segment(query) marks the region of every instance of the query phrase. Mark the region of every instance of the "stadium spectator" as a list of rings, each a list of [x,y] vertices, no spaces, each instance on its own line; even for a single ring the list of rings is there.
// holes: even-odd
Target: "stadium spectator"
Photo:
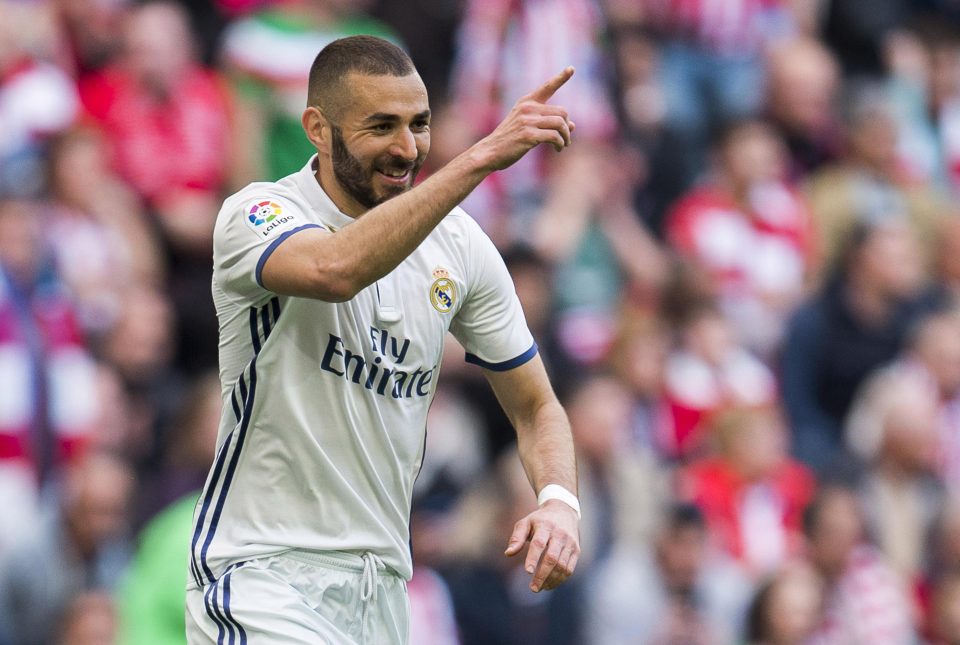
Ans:
[[[670,345],[670,338],[665,325],[656,316],[637,314],[626,311],[621,314],[618,335],[607,361],[611,370],[619,381],[629,389],[632,398],[631,433],[631,443],[657,454],[659,459],[669,458],[671,452],[663,448],[673,446],[673,423],[669,405],[665,395],[664,368]]]
[[[127,561],[128,545],[126,537],[133,472],[125,461],[110,453],[91,451],[65,473],[61,497],[46,508],[43,522],[36,527],[36,533],[10,549],[0,565],[0,641],[24,645],[44,645],[53,642],[65,618],[71,619],[69,609],[76,595],[91,591],[113,592]],[[81,621],[84,612],[71,617]]]
[[[51,262],[49,250],[43,238],[42,209],[36,202],[2,200],[0,204],[0,369],[0,390],[7,394],[0,401],[0,468],[29,472],[37,490],[55,479],[63,465],[76,458],[93,428],[98,413],[95,386],[95,367],[84,341],[73,304]]]
[[[929,184],[912,181],[906,171],[897,147],[898,134],[893,105],[888,88],[878,84],[850,85],[846,106],[846,135],[848,154],[838,163],[825,167],[810,178],[807,191],[813,211],[824,270],[829,271],[837,261],[842,242],[857,223],[869,222],[875,224],[900,220],[907,222],[918,241],[925,266],[932,266],[933,244],[940,222],[946,214],[946,205]]]
[[[960,194],[960,152],[956,133],[960,131],[960,34],[955,25],[933,18],[909,22],[906,29],[889,39],[886,58],[890,72],[888,80],[898,125],[898,151],[907,177],[913,181],[932,184],[943,194],[954,197]]]
[[[960,320],[955,313],[937,313],[920,320],[910,334],[908,343],[902,355],[892,364],[871,377],[871,381],[904,383],[908,387],[926,386],[929,395],[936,403],[936,471],[939,479],[951,490],[957,490],[960,485]],[[867,414],[876,401],[866,401]],[[867,434],[873,434],[874,429],[866,427]],[[877,419],[870,419],[869,424]]]
[[[899,645],[915,642],[916,634],[911,615],[910,601],[903,582],[888,566],[880,553],[864,541],[864,529],[856,496],[851,490],[835,487],[823,488],[804,515],[804,530],[808,543],[808,555],[811,563],[825,581],[824,613],[810,642],[816,645],[837,645],[851,643],[869,643],[873,645]]]
[[[135,195],[110,169],[102,135],[90,128],[74,128],[53,139],[48,153],[48,170],[49,220],[45,229],[45,238],[52,248],[57,269],[76,300],[80,321],[85,331],[94,335],[102,333],[114,322],[120,308],[124,290],[134,284],[143,283],[159,286],[163,283],[164,267],[158,242]]]
[[[451,81],[450,103],[457,128],[444,134],[455,136],[457,143],[446,143],[459,151],[492,129],[518,97],[541,78],[566,65],[573,65],[578,71],[579,82],[560,88],[555,100],[577,116],[576,125],[579,146],[568,150],[561,161],[574,164],[571,158],[589,153],[591,142],[605,140],[615,134],[616,122],[607,94],[600,44],[604,28],[603,18],[594,2],[587,0],[546,0],[539,2],[515,2],[511,0],[468,0],[463,11]],[[553,194],[553,190],[543,191],[547,179],[553,175],[551,152],[536,150],[505,171],[487,178],[464,204],[464,208],[476,216],[486,228],[506,228],[508,241],[523,241],[529,237],[534,218],[544,200]]]
[[[81,95],[86,111],[102,129],[109,145],[114,168],[137,192],[154,212],[167,238],[175,248],[209,252],[211,234],[220,190],[225,180],[230,151],[226,96],[216,75],[195,63],[189,24],[183,10],[171,2],[157,0],[132,9],[124,22],[122,55],[116,62],[97,74],[87,77],[81,85]]]
[[[937,235],[936,250],[936,279],[938,287],[943,293],[946,308],[960,309],[960,217],[951,216],[943,219]]]
[[[933,613],[931,623],[930,645],[949,645],[960,641],[960,574],[952,572],[942,578],[936,588],[933,599]]]
[[[14,19],[24,13],[24,8],[5,0],[0,7],[5,13],[0,30],[0,195],[28,197],[37,196],[42,187],[44,144],[48,137],[67,128],[74,122],[79,110],[79,102],[76,86],[64,71],[39,57],[30,48],[29,35],[33,30],[22,20]]]
[[[56,645],[113,645],[117,642],[118,626],[117,611],[113,597],[106,592],[91,591],[81,593],[73,598],[65,612]]]
[[[870,531],[892,567],[906,581],[912,581],[920,575],[927,538],[945,500],[945,490],[937,477],[939,396],[934,383],[921,372],[892,368],[867,381],[853,404],[846,430],[847,440],[853,453],[866,462],[867,470],[860,485],[860,496]]]
[[[835,272],[823,287],[795,313],[784,342],[780,365],[784,403],[792,432],[794,454],[821,473],[833,467],[844,467],[842,425],[857,389],[872,371],[894,359],[902,347],[907,334],[914,323],[936,307],[936,302],[924,288],[920,255],[911,231],[906,225],[891,222],[886,224],[859,224],[849,236]]]
[[[807,643],[818,623],[822,600],[822,586],[819,578],[810,567],[800,562],[788,563],[759,587],[752,601],[748,615],[745,642],[749,645],[803,645]]]
[[[121,582],[118,595],[119,606],[120,638],[118,642],[122,645],[183,645],[185,641],[185,612],[186,593],[182,572],[183,554],[189,551],[193,512],[199,493],[199,488],[162,510],[151,519],[139,536],[137,549]]]
[[[583,642],[592,645],[674,645],[682,643],[701,645],[717,645],[733,642],[741,630],[752,586],[741,570],[726,557],[711,550],[706,520],[695,506],[680,504],[668,508],[652,544],[622,543],[605,559],[598,562],[588,582]]]
[[[612,63],[615,71],[613,80],[614,104],[620,122],[623,145],[638,156],[636,177],[627,183],[633,190],[634,207],[654,234],[662,238],[664,222],[669,206],[683,194],[693,182],[701,160],[689,144],[690,134],[668,123],[663,75],[660,71],[660,55],[654,36],[642,27],[639,21],[611,24]]]
[[[501,535],[512,526],[518,509],[527,508],[535,501],[514,449],[503,453],[480,480],[464,494],[453,511],[446,566],[441,570],[452,597],[462,645],[487,645],[494,642],[503,645],[572,645],[581,642],[581,602],[579,598],[579,578],[570,579],[560,588],[536,594],[530,591],[522,561],[504,557]]]
[[[766,98],[764,111],[785,142],[789,153],[788,178],[794,181],[800,181],[826,163],[835,160],[840,154],[838,135],[839,127],[836,110],[837,96],[841,87],[838,66],[831,54],[820,42],[811,38],[796,38],[778,44],[770,49],[767,56]]]
[[[745,343],[756,351],[768,356],[779,341],[785,319],[799,300],[814,258],[814,244],[811,217],[804,200],[785,180],[787,157],[783,141],[765,121],[749,119],[730,123],[718,137],[715,146],[715,162],[709,179],[675,204],[667,219],[667,237],[671,245],[680,255],[700,268],[711,277],[721,308]]]
[[[774,375],[763,363],[737,343],[734,337],[734,326],[711,304],[693,304],[679,325],[679,343],[667,357],[665,367],[665,395],[669,407],[672,433],[660,437],[659,450],[668,458],[686,460],[703,453],[708,436],[707,429],[711,415],[729,406],[756,406],[772,403],[777,395]]]
[[[183,378],[172,364],[174,335],[177,331],[168,297],[161,290],[146,286],[135,286],[125,293],[122,307],[115,323],[104,335],[98,347],[100,355],[118,373],[130,406],[130,426],[124,450],[139,462],[156,462],[165,447],[157,444],[157,439],[175,413],[183,390]]]
[[[579,493],[581,499],[588,500],[580,529],[584,545],[580,560],[588,563],[607,554],[613,545],[621,541],[635,542],[650,539],[659,509],[657,500],[668,492],[666,483],[651,451],[631,442],[631,397],[626,387],[611,376],[600,374],[586,377],[573,386],[565,398],[578,457]],[[649,495],[637,496],[636,491],[648,491]]]
[[[104,2],[89,2],[85,0],[55,0],[51,3],[62,44],[65,68],[73,78],[81,79],[92,73],[98,72],[114,61],[120,53],[122,42],[116,35],[120,33],[129,3],[125,0],[111,0]]]
[[[748,116],[759,108],[762,97],[763,70],[761,52],[767,43],[794,31],[798,28],[791,10],[793,2],[750,0],[732,3],[713,0],[679,1],[645,0],[647,23],[664,37],[661,69],[668,118],[679,130],[696,133],[695,140],[702,145],[713,126],[728,120]]]
[[[690,464],[680,475],[680,493],[703,510],[714,543],[733,557],[755,578],[770,574],[800,550],[803,511],[813,496],[815,480],[806,468],[788,457],[786,429],[776,410],[769,407],[739,407],[715,412],[711,421],[711,438],[718,448],[716,456],[705,457]]]
[[[210,463],[214,461],[219,420],[223,403],[219,380],[215,374],[209,373],[192,380],[187,386],[185,396],[175,399],[181,404],[170,417],[161,420],[164,424],[159,429],[156,460],[147,464],[140,471],[137,509],[133,518],[135,527],[142,527],[151,517],[184,496],[200,490],[205,482]]]

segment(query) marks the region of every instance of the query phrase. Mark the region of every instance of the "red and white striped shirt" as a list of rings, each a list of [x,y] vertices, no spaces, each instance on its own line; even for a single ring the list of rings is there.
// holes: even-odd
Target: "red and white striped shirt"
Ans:
[[[829,591],[822,621],[809,645],[905,645],[915,642],[915,630],[911,619],[910,600],[902,582],[874,548],[864,545],[856,548],[851,554],[846,568],[834,587]]]

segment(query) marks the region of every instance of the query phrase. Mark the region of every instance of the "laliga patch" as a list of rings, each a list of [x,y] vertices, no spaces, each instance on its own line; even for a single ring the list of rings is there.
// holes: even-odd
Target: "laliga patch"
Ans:
[[[278,202],[272,199],[254,201],[245,208],[244,217],[248,226],[262,238],[269,238],[273,232],[285,227],[284,225],[295,221],[296,217],[291,211],[287,210]]]

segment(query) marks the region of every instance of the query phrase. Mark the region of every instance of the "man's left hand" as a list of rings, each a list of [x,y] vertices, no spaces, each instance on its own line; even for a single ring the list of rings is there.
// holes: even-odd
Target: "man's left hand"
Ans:
[[[560,500],[547,500],[544,505],[517,522],[505,550],[505,555],[512,556],[520,553],[526,543],[530,544],[524,566],[526,571],[533,575],[530,586],[532,591],[538,592],[542,589],[553,589],[567,579],[574,571],[580,554],[579,533],[579,519],[575,510]]]

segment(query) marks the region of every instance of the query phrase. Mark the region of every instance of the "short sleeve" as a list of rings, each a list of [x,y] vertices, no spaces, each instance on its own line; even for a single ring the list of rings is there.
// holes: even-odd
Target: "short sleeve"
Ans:
[[[308,220],[305,214],[288,200],[264,194],[240,201],[232,200],[225,204],[219,216],[214,235],[214,280],[227,293],[244,299],[257,300],[267,293],[262,284],[261,275],[264,264],[277,247],[292,235],[309,228],[324,228],[319,224]]]
[[[467,278],[468,290],[467,297],[451,323],[450,330],[466,350],[466,361],[494,371],[506,371],[524,364],[536,355],[537,347],[529,330],[513,283],[501,256],[491,241],[473,221],[469,220],[470,231],[467,264],[469,274]]]

